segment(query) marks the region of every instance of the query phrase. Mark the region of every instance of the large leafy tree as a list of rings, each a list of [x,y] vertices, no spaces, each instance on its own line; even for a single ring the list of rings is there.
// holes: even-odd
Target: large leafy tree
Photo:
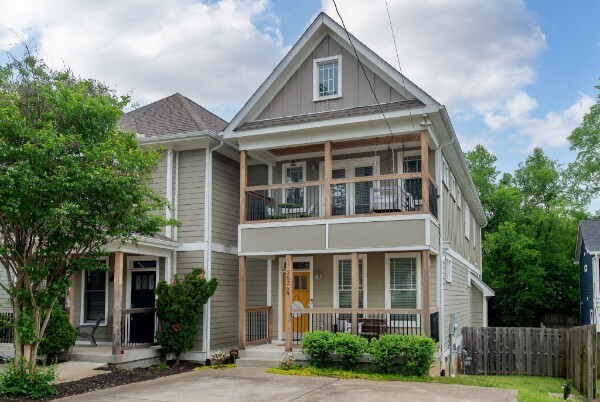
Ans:
[[[598,91],[596,103],[591,107],[589,112],[584,117],[583,121],[579,127],[574,130],[569,138],[571,146],[571,150],[577,152],[577,156],[574,162],[569,165],[569,171],[572,182],[572,189],[585,205],[600,195],[600,85],[595,87]]]
[[[116,239],[135,240],[137,235],[153,235],[167,222],[150,211],[163,210],[167,203],[151,190],[148,185],[159,157],[156,151],[140,149],[135,134],[121,132],[117,125],[122,109],[128,102],[128,97],[118,97],[111,89],[96,81],[77,78],[69,70],[53,71],[37,58],[27,53],[21,60],[16,59],[0,68],[0,264],[4,267],[8,281],[0,284],[9,294],[15,317],[15,364],[20,361],[22,371],[34,375],[37,351],[54,306],[70,285],[70,276],[84,269],[101,269],[96,261],[104,245]]]

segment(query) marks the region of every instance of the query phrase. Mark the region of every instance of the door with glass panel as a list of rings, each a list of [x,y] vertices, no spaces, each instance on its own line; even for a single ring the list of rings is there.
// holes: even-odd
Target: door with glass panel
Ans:
[[[337,308],[352,308],[352,277],[351,279],[352,265],[350,256],[337,259],[336,267],[337,273],[337,298],[336,302]],[[334,329],[338,332],[347,332],[351,326],[351,314],[338,314]],[[360,257],[359,261],[358,286],[359,290],[359,303],[358,308],[364,308],[363,267],[364,258]],[[358,318],[362,318],[360,314]]]
[[[418,305],[418,287],[419,283],[417,265],[417,259],[413,257],[392,257],[389,261],[389,279],[390,305],[391,309],[416,309]],[[391,316],[391,320],[394,322],[393,326],[404,327],[411,327],[417,325],[419,321],[418,315],[414,314],[396,314]]]
[[[373,181],[367,181],[365,182],[358,182],[354,183],[353,195],[354,195],[351,214],[366,214],[370,212],[371,206],[370,207],[371,190],[373,187]],[[354,167],[354,177],[366,177],[373,176],[374,172],[374,167],[372,166],[364,166]]]
[[[365,214],[370,212],[370,193],[373,186],[373,181],[368,182],[346,183],[336,184],[332,185],[332,215],[337,216],[360,214]],[[354,166],[341,166],[337,165],[332,170],[332,179],[341,179],[359,177],[366,177],[374,175],[374,165]]]
[[[332,215],[336,216],[340,216],[347,215],[348,205],[347,188],[348,184],[345,183],[341,184],[336,184],[332,185]],[[343,179],[347,177],[347,168],[334,168],[332,171],[332,179]]]

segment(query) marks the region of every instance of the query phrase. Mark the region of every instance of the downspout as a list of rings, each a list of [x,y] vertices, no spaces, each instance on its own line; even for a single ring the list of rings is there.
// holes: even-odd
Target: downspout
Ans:
[[[212,202],[213,204],[212,190],[213,152],[220,148],[224,145],[224,141],[219,136],[214,133],[217,138],[212,137],[219,140],[219,144],[213,148],[208,147],[206,152],[205,187],[205,238],[206,244],[204,264],[206,278],[210,280],[212,273]],[[207,360],[209,359],[210,351],[210,314],[211,300],[209,299],[204,309],[203,322],[203,348],[205,351]]]

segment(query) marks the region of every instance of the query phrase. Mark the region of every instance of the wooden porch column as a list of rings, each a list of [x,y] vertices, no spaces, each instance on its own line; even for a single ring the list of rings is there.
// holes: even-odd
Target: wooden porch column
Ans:
[[[422,185],[422,213],[429,213],[430,209],[429,204],[429,183],[428,160],[428,131],[424,130],[426,131],[421,131],[421,163]]]
[[[359,257],[357,252],[353,252],[351,255],[351,290],[352,294],[351,315],[351,329],[353,334],[358,334],[358,318],[359,296]]]
[[[247,176],[247,168],[248,158],[246,149],[240,152],[240,223],[246,223],[246,211],[247,203],[246,198]]]
[[[123,282],[123,252],[117,251],[114,255],[114,268],[113,272],[114,278],[113,318],[112,329],[112,355],[119,355],[121,352],[121,338],[122,306]]]
[[[324,163],[324,177],[325,185],[324,183],[325,203],[325,217],[327,218],[331,217],[332,213],[332,193],[331,189],[332,169],[332,145],[331,141],[326,141],[324,145],[325,162]]]
[[[431,336],[430,319],[430,289],[429,282],[430,278],[429,267],[429,251],[423,250],[421,253],[421,283],[422,305],[422,326],[425,336]]]
[[[247,264],[247,257],[242,255],[239,259],[239,270],[238,293],[238,321],[239,325],[238,330],[238,347],[240,350],[244,350],[246,346],[246,286]]]
[[[75,301],[75,292],[76,274],[72,274],[70,278],[71,284],[69,288],[69,321],[71,325],[75,326],[75,311],[74,307]]]
[[[288,353],[292,351],[292,326],[291,307],[293,300],[293,255],[286,255],[285,273],[286,273],[285,291],[284,298],[285,332],[285,349]]]

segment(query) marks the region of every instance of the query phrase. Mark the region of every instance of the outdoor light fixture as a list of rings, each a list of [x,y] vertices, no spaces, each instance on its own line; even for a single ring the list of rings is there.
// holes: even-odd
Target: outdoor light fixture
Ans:
[[[320,281],[322,278],[322,273],[319,271],[314,274],[314,279],[318,281]]]
[[[297,166],[296,165],[296,161],[294,160],[292,160],[291,165],[293,167]]]

